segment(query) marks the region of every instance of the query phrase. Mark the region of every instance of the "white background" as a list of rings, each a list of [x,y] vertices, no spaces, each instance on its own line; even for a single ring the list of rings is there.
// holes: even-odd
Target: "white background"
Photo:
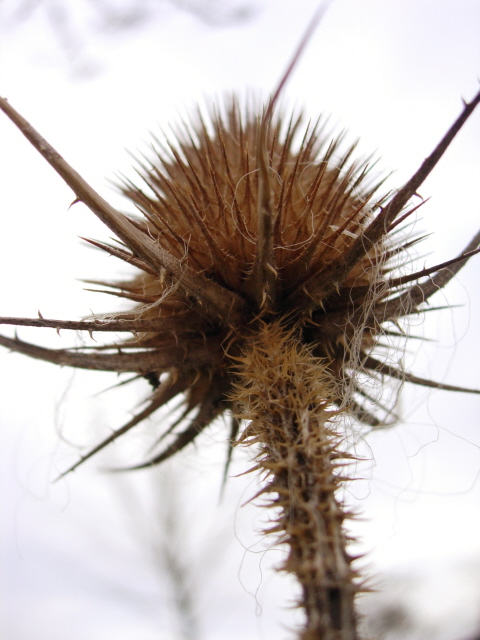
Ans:
[[[166,539],[187,569],[202,639],[291,638],[291,583],[267,568],[281,557],[251,532],[261,527],[261,510],[240,506],[256,489],[251,477],[230,478],[222,503],[218,506],[226,431],[222,424],[212,428],[198,445],[166,470],[111,477],[100,467],[140,459],[155,432],[155,422],[56,485],[50,481],[79,455],[76,447],[92,444],[122,422],[147,391],[145,383],[96,396],[97,392],[117,382],[113,374],[72,372],[3,352],[0,356],[2,455],[2,525],[4,637],[17,640],[180,638],[169,586],[156,542]],[[306,1],[249,1],[241,5],[256,8],[250,18],[215,26],[164,2],[156,16],[137,28],[120,32],[96,29],[97,14],[88,2],[64,2],[70,8],[61,43],[45,8],[55,4],[47,1],[25,22],[11,20],[16,3],[5,2],[0,6],[1,68],[0,90],[97,190],[117,206],[124,206],[104,180],[119,170],[128,173],[131,160],[125,150],[143,147],[150,131],[176,121],[183,108],[233,89],[242,95],[250,87],[266,97],[280,77],[317,4]],[[480,626],[480,403],[476,396],[405,388],[398,409],[403,422],[391,429],[368,435],[358,450],[372,461],[361,468],[365,479],[350,486],[348,499],[363,516],[353,526],[373,579],[395,602],[405,603],[416,626],[407,637],[465,640]],[[361,151],[378,150],[383,168],[396,170],[388,185],[400,187],[434,146],[478,87],[480,52],[480,3],[475,1],[373,1],[337,0],[330,8],[287,87],[284,104],[304,106],[307,114],[332,113],[332,121],[361,137]],[[116,278],[126,267],[83,246],[77,235],[107,239],[109,234],[81,204],[69,209],[73,194],[5,118],[0,118],[1,277],[0,314],[73,319],[114,308],[116,302],[84,291],[78,278]],[[480,112],[474,115],[420,191],[431,199],[421,210],[418,229],[433,233],[420,252],[429,266],[458,254],[479,227]],[[478,323],[480,308],[478,259],[474,258],[432,303],[461,305],[415,322],[411,332],[431,337],[435,343],[412,343],[406,362],[415,373],[455,384],[480,388]],[[67,332],[21,329],[21,338],[60,348],[76,342]],[[169,537],[160,532],[166,513],[176,513],[179,530]],[[233,473],[248,469],[248,459],[238,452]]]

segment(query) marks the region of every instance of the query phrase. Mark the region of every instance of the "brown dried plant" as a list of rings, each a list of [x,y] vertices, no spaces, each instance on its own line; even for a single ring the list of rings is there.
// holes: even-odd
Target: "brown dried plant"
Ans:
[[[305,623],[298,636],[304,640],[350,640],[358,637],[354,597],[363,588],[348,552],[344,521],[350,516],[336,490],[349,478],[348,465],[352,456],[344,445],[347,418],[376,427],[385,417],[372,406],[367,384],[373,379],[395,379],[452,391],[480,392],[420,378],[392,364],[382,348],[381,340],[403,336],[399,322],[421,312],[431,297],[448,283],[472,255],[480,251],[480,231],[460,255],[447,262],[406,275],[397,272],[403,256],[416,241],[403,237],[400,225],[420,206],[410,201],[480,101],[480,93],[468,104],[437,146],[408,182],[394,194],[378,195],[382,182],[371,178],[370,161],[352,161],[355,145],[343,151],[343,136],[331,138],[321,120],[303,127],[301,115],[280,114],[278,96],[304,45],[304,40],[278,89],[263,110],[232,98],[183,124],[174,140],[154,141],[154,156],[139,160],[140,186],[126,179],[121,186],[124,196],[136,205],[142,216],[126,216],[113,208],[85,182],[6,100],[0,99],[1,108],[77,195],[116,235],[120,243],[88,242],[135,267],[138,275],[126,282],[96,282],[135,304],[123,312],[81,321],[16,318],[0,318],[2,324],[132,334],[119,342],[72,349],[48,349],[14,338],[0,337],[3,347],[55,364],[144,376],[153,387],[147,407],[79,459],[66,474],[178,396],[183,397],[184,412],[159,434],[158,453],[132,470],[160,463],[187,446],[220,415],[230,415],[228,463],[234,444],[256,448],[256,469],[265,479],[261,493],[270,496],[267,505],[275,508],[271,529],[290,550],[282,569],[294,573],[302,587],[299,605],[305,611]]]

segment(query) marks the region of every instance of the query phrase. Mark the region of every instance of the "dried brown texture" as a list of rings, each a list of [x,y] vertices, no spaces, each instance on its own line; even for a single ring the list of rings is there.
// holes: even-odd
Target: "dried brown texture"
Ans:
[[[346,547],[347,537],[342,527],[347,514],[335,491],[345,479],[341,473],[350,456],[341,452],[341,438],[339,434],[339,410],[334,410],[335,386],[323,361],[316,358],[302,345],[295,330],[284,331],[279,323],[264,324],[251,339],[238,367],[239,376],[233,397],[237,405],[239,418],[248,422],[239,442],[244,446],[258,449],[254,470],[258,470],[266,477],[266,483],[259,495],[269,494],[268,506],[275,509],[274,525],[266,531],[277,534],[280,542],[288,544],[289,553],[282,569],[295,574],[302,589],[301,605],[306,613],[306,623],[299,637],[303,640],[353,640],[357,637],[354,598],[359,589]]]
[[[315,348],[316,355],[328,358],[329,371],[339,380],[349,376],[347,366],[349,348],[371,349],[379,323],[365,326],[365,303],[376,298],[384,238],[361,256],[337,291],[321,300],[312,312],[310,293],[306,308],[288,303],[307,280],[324,279],[325,272],[364,233],[374,216],[376,184],[361,188],[370,181],[368,163],[350,161],[354,147],[343,151],[341,138],[331,138],[318,123],[302,129],[300,114],[291,118],[257,116],[258,108],[241,109],[236,99],[231,99],[222,112],[213,109],[208,120],[197,113],[194,125],[185,124],[175,143],[154,141],[155,157],[142,161],[139,173],[145,187],[126,182],[122,187],[124,194],[146,215],[144,220],[128,218],[106,206],[101,218],[123,239],[124,249],[94,241],[94,245],[142,269],[131,281],[115,283],[94,282],[109,288],[109,292],[136,303],[129,311],[82,322],[4,318],[3,322],[107,332],[131,331],[134,338],[85,350],[48,350],[17,339],[1,338],[3,346],[58,364],[144,375],[154,384],[164,377],[182,380],[187,409],[195,413],[193,419],[167,448],[145,464],[151,464],[190,442],[208,423],[205,416],[214,416],[232,407],[228,395],[234,380],[231,357],[242,353],[245,340],[261,318],[283,316],[303,322],[301,340]],[[17,113],[13,119],[75,189],[78,176],[65,162]],[[96,213],[104,201],[81,180],[77,193]],[[269,248],[268,261],[259,246],[258,229]],[[161,405],[153,399],[141,416],[146,417]],[[135,418],[115,433],[123,433],[140,421]],[[79,464],[100,448],[100,444],[79,460]],[[352,322],[352,312],[361,308],[361,315]],[[130,228],[135,232],[132,244],[127,240]],[[363,419],[368,415],[359,408],[356,414]],[[259,224],[268,216],[272,224]],[[264,144],[264,154],[257,151]]]
[[[242,442],[260,446],[258,465],[268,474],[272,505],[280,508],[277,529],[291,549],[285,569],[296,574],[303,589],[302,605],[308,618],[302,640],[352,640],[356,637],[353,601],[357,589],[342,527],[346,514],[335,491],[343,479],[336,469],[345,458],[337,432],[336,411],[347,412],[365,425],[378,426],[384,418],[369,397],[370,381],[386,377],[442,388],[448,387],[404,372],[379,347],[382,338],[402,336],[397,324],[404,318],[422,311],[424,305],[479,248],[480,233],[456,259],[406,276],[396,272],[403,255],[416,242],[403,240],[396,227],[418,207],[405,208],[480,100],[480,93],[468,104],[436,148],[406,184],[392,197],[376,196],[381,181],[371,179],[369,161],[352,162],[355,146],[345,149],[342,137],[332,138],[319,123],[303,127],[300,115],[287,118],[277,113],[276,95],[263,110],[231,100],[203,116],[199,113],[164,142],[154,140],[152,157],[141,160],[138,174],[142,184],[125,181],[120,189],[144,216],[139,218],[119,213],[94,191],[6,100],[0,99],[0,106],[77,195],[120,238],[120,246],[89,242],[135,267],[138,273],[126,282],[93,282],[131,303],[122,313],[108,314],[83,321],[3,318],[0,323],[67,329],[132,333],[132,337],[103,345],[55,350],[0,336],[0,344],[20,353],[61,365],[134,374],[145,377],[154,389],[145,408],[80,458],[65,474],[180,395],[186,410],[160,432],[158,452],[132,469],[158,464],[190,444],[217,416],[231,412],[228,461],[242,422],[251,421],[241,436]]]

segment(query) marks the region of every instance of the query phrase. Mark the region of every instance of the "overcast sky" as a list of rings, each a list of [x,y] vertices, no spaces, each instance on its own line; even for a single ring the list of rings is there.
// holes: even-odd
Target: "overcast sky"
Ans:
[[[159,580],[149,550],[161,513],[167,479],[162,470],[118,478],[102,474],[98,467],[123,459],[140,459],[150,439],[142,432],[55,486],[50,480],[78,456],[78,446],[92,443],[125,421],[125,416],[147,391],[144,384],[94,396],[117,380],[111,374],[65,371],[15,355],[0,353],[0,368],[4,527],[6,636],[16,640],[177,639],[167,586]],[[44,2],[26,21],[13,21],[13,1],[0,3],[0,91],[113,205],[124,206],[106,183],[117,171],[128,172],[132,161],[126,151],[144,147],[150,132],[176,121],[183,110],[233,90],[243,95],[250,89],[266,97],[279,79],[318,2],[245,0],[231,5],[251,10],[244,19],[214,26],[167,3],[146,23],[128,31],[99,30],[97,16],[88,2],[66,2],[72,9],[61,33],[54,29]],[[332,122],[361,138],[361,152],[377,151],[383,168],[395,171],[388,185],[398,188],[412,174],[459,113],[462,99],[474,96],[480,73],[480,2],[336,0],[330,8],[286,88],[285,107],[303,106],[308,117],[330,112]],[[371,461],[362,471],[366,479],[351,485],[350,498],[365,518],[354,525],[373,574],[419,576],[408,588],[424,625],[437,625],[436,640],[460,640],[480,623],[477,614],[480,597],[480,405],[478,397],[406,388],[398,406],[402,424],[369,436],[357,446]],[[260,524],[258,509],[239,507],[254,491],[253,479],[230,478],[221,508],[217,506],[226,430],[219,424],[169,472],[178,486],[177,512],[184,525],[180,536],[197,594],[199,623],[204,640],[289,637],[291,584],[265,569],[280,558],[249,532]],[[0,119],[0,164],[2,227],[0,314],[74,319],[115,308],[115,302],[84,291],[80,278],[114,278],[126,268],[82,245],[77,236],[108,238],[109,234],[82,205],[69,209],[73,194],[4,117]],[[420,192],[432,198],[422,209],[418,229],[432,234],[419,254],[429,266],[460,253],[479,225],[480,111],[472,118]],[[434,343],[412,343],[406,361],[415,373],[455,384],[480,387],[479,262],[474,259],[433,303],[461,305],[413,323],[412,332],[434,338]],[[75,338],[49,330],[21,330],[20,337],[58,348],[72,344]],[[247,469],[248,460],[239,454],[234,473]]]

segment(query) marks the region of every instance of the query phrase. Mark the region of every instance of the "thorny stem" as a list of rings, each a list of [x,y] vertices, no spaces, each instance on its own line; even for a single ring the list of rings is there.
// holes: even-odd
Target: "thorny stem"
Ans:
[[[295,333],[283,331],[279,323],[264,325],[252,339],[249,350],[241,360],[239,380],[234,398],[242,417],[251,421],[239,441],[245,446],[258,445],[260,449],[255,470],[263,471],[267,478],[267,484],[257,495],[267,494],[271,496],[267,506],[275,508],[275,525],[265,532],[279,533],[280,541],[289,545],[288,557],[281,569],[296,575],[303,591],[298,604],[305,610],[306,622],[299,637],[303,640],[357,640],[354,598],[359,589],[355,581],[356,572],[351,567],[352,559],[346,551],[347,536],[343,529],[343,522],[349,516],[335,492],[344,479],[338,473],[339,468],[347,463],[349,456],[340,450],[341,440],[335,429],[336,411],[332,410],[333,387],[322,363],[301,346]]]

